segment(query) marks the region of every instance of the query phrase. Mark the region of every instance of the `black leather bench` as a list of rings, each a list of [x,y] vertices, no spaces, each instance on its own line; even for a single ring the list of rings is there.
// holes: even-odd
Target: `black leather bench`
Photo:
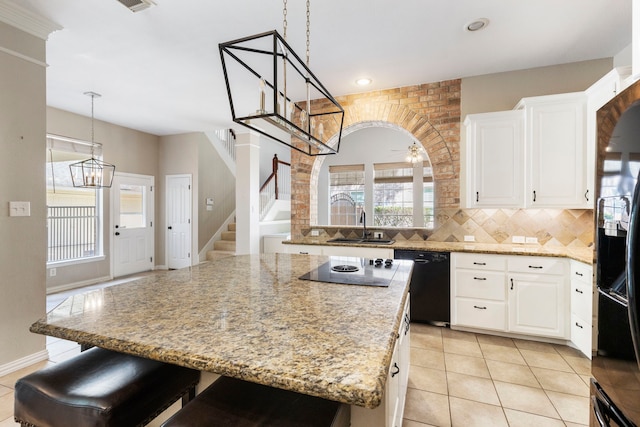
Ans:
[[[195,370],[98,348],[92,348],[69,360],[50,366],[19,379],[15,387],[14,419],[23,426],[48,427],[121,427],[145,425],[181,397],[183,406],[195,395],[195,386],[199,382],[200,372]]]
[[[162,427],[219,427],[223,426],[244,427],[266,426],[281,427],[333,427],[350,425],[350,407],[341,403],[310,396],[226,377],[221,377],[163,424]]]

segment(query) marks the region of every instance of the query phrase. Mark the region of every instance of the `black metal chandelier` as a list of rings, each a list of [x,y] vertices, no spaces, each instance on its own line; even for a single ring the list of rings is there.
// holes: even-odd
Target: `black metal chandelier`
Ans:
[[[94,92],[85,92],[84,94],[91,97],[91,158],[75,163],[69,164],[73,186],[81,188],[111,188],[113,178],[115,171],[115,166],[95,158],[94,153],[95,146],[100,144],[94,143],[94,98],[102,96]]]
[[[284,0],[284,38],[275,30],[219,44],[222,65],[233,121],[310,156],[336,154],[339,150],[345,111],[309,68],[309,1],[307,1],[307,59],[306,63],[297,55],[286,41],[286,0]],[[329,139],[337,135],[335,148],[328,145]]]

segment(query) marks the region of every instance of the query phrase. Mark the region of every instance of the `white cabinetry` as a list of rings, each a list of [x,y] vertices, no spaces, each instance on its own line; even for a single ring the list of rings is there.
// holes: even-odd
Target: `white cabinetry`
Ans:
[[[566,299],[567,287],[565,283],[567,266],[566,260],[557,258],[520,256],[522,257],[509,257],[508,261],[509,311],[509,331],[517,333],[547,337],[560,338],[568,338],[568,332],[566,327],[567,309]]]
[[[410,295],[407,296],[400,325],[397,333],[397,337],[392,356],[385,388],[384,400],[376,409],[368,409],[351,405],[351,427],[402,427],[403,416],[407,390],[410,361]]]
[[[524,143],[523,122],[524,116],[522,111],[506,111],[502,112],[467,115],[465,121],[467,140],[467,183],[466,206],[472,208],[491,207],[495,206],[510,207],[519,207],[523,205],[523,184],[524,172],[523,149]]]
[[[593,293],[593,274],[592,265],[571,260],[571,278],[570,282],[571,302],[571,321],[570,326],[571,340],[575,347],[588,357],[591,358],[592,352],[592,338],[593,332],[592,328],[593,322],[592,315]]]
[[[520,101],[516,108],[524,110],[525,116],[525,138],[527,165],[525,196],[525,207],[585,208],[590,206],[589,194],[594,192],[587,183],[587,172],[585,140],[586,95],[582,92],[574,93],[526,98]]]
[[[356,257],[371,258],[393,259],[394,253],[393,248],[377,248],[357,246],[333,246],[294,244],[284,244],[286,253],[293,254],[321,255],[330,256]]]
[[[318,245],[306,245],[290,244],[286,244],[285,247],[286,253],[293,254],[317,255],[323,255],[322,251],[323,247]]]
[[[570,331],[568,325],[570,314],[568,288],[569,262],[565,258],[497,255],[463,253],[453,253],[451,259],[452,327],[468,328],[531,336],[562,339],[568,339]]]

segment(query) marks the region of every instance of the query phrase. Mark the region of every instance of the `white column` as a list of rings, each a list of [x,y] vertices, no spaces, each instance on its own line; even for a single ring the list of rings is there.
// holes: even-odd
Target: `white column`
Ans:
[[[633,0],[632,3],[632,70],[632,75],[634,82],[640,78],[640,8],[640,0]]]
[[[259,181],[260,165],[259,158],[260,154],[259,141],[259,135],[253,132],[237,134],[236,145],[236,254],[258,254],[260,250],[259,207]]]

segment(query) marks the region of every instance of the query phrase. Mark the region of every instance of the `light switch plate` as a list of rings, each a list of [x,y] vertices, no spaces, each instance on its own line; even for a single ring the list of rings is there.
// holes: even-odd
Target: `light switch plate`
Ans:
[[[536,244],[538,243],[538,239],[535,237],[526,237],[526,243],[531,244]]]
[[[30,216],[30,202],[26,201],[9,201],[9,216]]]
[[[319,236],[319,230],[311,230],[311,235],[312,237],[316,237]]]
[[[525,243],[525,237],[523,236],[512,236],[512,243]]]
[[[464,241],[467,242],[473,242],[475,241],[475,237],[472,235],[465,235],[464,237]]]

